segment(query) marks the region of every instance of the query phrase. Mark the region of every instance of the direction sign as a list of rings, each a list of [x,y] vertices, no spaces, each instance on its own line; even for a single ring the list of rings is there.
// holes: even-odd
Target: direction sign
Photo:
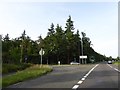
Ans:
[[[84,59],[88,58],[86,57],[88,56],[80,56],[81,60],[83,58]]]

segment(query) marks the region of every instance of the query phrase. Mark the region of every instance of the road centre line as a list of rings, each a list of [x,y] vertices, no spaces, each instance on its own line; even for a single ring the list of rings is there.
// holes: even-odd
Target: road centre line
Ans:
[[[88,73],[84,76],[87,77],[89,74]]]
[[[74,85],[72,89],[77,89],[78,88],[80,84],[82,84],[86,77],[96,68],[99,64],[96,65],[85,75],[84,76],[80,81],[77,81],[79,82],[75,85]],[[78,84],[79,84],[79,85],[78,86]]]
[[[80,80],[78,83],[79,84],[81,84],[83,81]]]
[[[86,75],[83,77],[86,78],[88,76]]]
[[[86,79],[84,78],[80,79],[83,81]]]
[[[71,89],[76,89],[80,86],[78,85],[73,85],[75,86]]]

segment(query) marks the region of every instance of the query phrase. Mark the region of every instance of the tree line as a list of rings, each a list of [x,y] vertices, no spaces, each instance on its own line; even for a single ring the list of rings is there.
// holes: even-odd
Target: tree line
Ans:
[[[79,56],[83,55],[87,55],[87,63],[90,63],[91,57],[94,58],[95,62],[98,62],[106,58],[105,56],[98,53],[91,47],[91,41],[89,37],[87,37],[85,32],[81,32],[81,37],[79,33],[80,33],[78,29],[77,32],[75,32],[74,23],[71,18],[71,16],[69,16],[65,23],[66,25],[64,30],[58,23],[56,26],[53,23],[51,24],[49,30],[48,28],[47,36],[43,39],[41,35],[40,37],[39,35],[38,40],[32,40],[27,34],[26,36],[26,31],[24,30],[21,36],[11,40],[9,37],[9,34],[5,35],[6,36],[2,38],[2,59],[3,63],[40,63],[40,57],[39,52],[41,48],[45,51],[45,54],[43,56],[43,63],[46,64],[46,63],[53,64],[57,64],[59,60],[62,64],[68,64],[72,61],[76,61],[82,63],[83,63],[79,57]]]

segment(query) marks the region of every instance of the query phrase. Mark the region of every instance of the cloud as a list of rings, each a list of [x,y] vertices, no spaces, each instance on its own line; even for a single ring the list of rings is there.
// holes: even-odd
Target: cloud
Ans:
[[[95,43],[93,47],[96,52],[97,50],[97,52],[102,54],[103,56],[105,54],[107,56],[117,57],[118,55],[118,39],[116,38],[111,39],[106,41],[99,42],[99,41]]]

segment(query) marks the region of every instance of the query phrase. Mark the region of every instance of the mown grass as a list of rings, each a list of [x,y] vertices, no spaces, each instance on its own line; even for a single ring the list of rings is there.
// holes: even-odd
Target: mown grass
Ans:
[[[25,80],[37,77],[45,74],[51,71],[53,71],[51,70],[53,69],[48,66],[42,66],[42,67],[39,65],[35,65],[33,66],[28,68],[22,71],[17,72],[17,73],[10,76],[3,77],[2,80],[2,87],[6,87],[12,84],[13,84],[24,81]]]

